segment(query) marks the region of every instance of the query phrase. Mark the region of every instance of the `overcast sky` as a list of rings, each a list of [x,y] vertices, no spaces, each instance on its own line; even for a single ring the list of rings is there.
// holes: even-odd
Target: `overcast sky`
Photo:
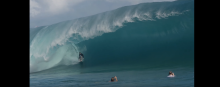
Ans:
[[[56,23],[68,20],[76,19],[77,18],[84,17],[96,14],[107,11],[116,9],[124,6],[135,5],[140,3],[151,2],[173,1],[176,1],[174,0],[30,0],[30,27],[32,28],[38,26],[50,25]]]

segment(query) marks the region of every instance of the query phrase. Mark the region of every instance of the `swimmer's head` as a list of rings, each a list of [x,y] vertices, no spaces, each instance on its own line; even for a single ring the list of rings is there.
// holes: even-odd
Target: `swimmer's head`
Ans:
[[[111,81],[114,81],[114,77],[113,78],[112,76]]]
[[[169,74],[172,74],[172,71],[170,71]]]

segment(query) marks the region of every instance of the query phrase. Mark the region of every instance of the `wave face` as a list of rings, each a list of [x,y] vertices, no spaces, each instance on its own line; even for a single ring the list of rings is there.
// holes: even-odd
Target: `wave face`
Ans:
[[[155,67],[183,66],[187,66],[194,67],[194,0],[177,0],[179,1],[167,2],[141,3],[141,4],[123,7],[110,11],[82,18],[66,21],[51,25],[30,29],[30,73],[40,71],[54,67],[60,65],[73,65],[78,63],[78,53],[81,52],[84,54],[85,58],[84,64],[86,67],[101,66],[121,66],[130,67],[141,66],[146,68]]]

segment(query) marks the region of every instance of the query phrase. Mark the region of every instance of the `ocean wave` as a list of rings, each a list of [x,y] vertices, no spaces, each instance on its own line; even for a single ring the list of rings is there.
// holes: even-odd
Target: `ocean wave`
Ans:
[[[132,23],[138,23],[138,21],[146,21],[153,22],[165,19],[169,19],[169,17],[179,16],[187,14],[192,12],[192,8],[188,7],[184,8],[184,4],[193,3],[195,2],[181,2],[175,1],[171,2],[149,3],[144,3],[136,5],[123,7],[118,9],[98,14],[82,18],[66,21],[51,25],[41,27],[37,30],[30,30],[30,42],[30,72],[34,72],[39,71],[53,67],[60,64],[64,64],[68,65],[77,63],[78,53],[81,50],[75,45],[87,40],[93,39],[96,37],[101,36],[106,33],[115,32],[119,29],[125,28],[125,24]],[[165,32],[152,33],[153,36],[163,36],[167,34],[174,33],[178,33],[180,28],[188,28],[191,26],[185,22],[181,22],[181,26],[175,26]],[[84,46],[84,51],[88,49]],[[171,19],[166,21],[172,21]],[[160,26],[165,26],[163,25],[157,25]],[[145,34],[151,35],[148,33]],[[179,6],[177,5],[179,2]]]

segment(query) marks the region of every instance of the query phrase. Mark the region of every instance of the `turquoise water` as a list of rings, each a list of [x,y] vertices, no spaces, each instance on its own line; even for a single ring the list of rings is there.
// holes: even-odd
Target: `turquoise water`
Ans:
[[[150,87],[194,87],[194,69],[192,68],[181,68],[179,67],[173,68],[159,69],[161,68],[156,69],[142,70],[119,71],[101,71],[82,73],[84,72],[78,73],[73,73],[72,69],[70,67],[72,66],[69,66],[70,71],[50,72],[32,73],[30,77],[30,86],[33,87],[84,87],[110,87],[114,86],[119,87]],[[166,76],[169,74],[167,73],[171,70],[175,72],[176,77],[171,78]],[[118,82],[109,82],[112,76],[117,76],[118,80]]]
[[[194,86],[194,0],[178,0],[173,2],[165,2],[143,3],[136,5],[128,6],[86,17],[70,20],[47,26],[43,26],[36,28],[30,29],[30,86],[35,87],[66,87],[70,86],[77,87],[110,87],[114,86],[121,87],[147,87],[190,87]],[[79,63],[78,58],[78,53],[80,52],[84,53],[85,59],[83,63]],[[113,76],[117,76],[119,81],[114,83],[108,82]],[[171,78],[167,77],[169,71],[173,71],[177,77]]]

